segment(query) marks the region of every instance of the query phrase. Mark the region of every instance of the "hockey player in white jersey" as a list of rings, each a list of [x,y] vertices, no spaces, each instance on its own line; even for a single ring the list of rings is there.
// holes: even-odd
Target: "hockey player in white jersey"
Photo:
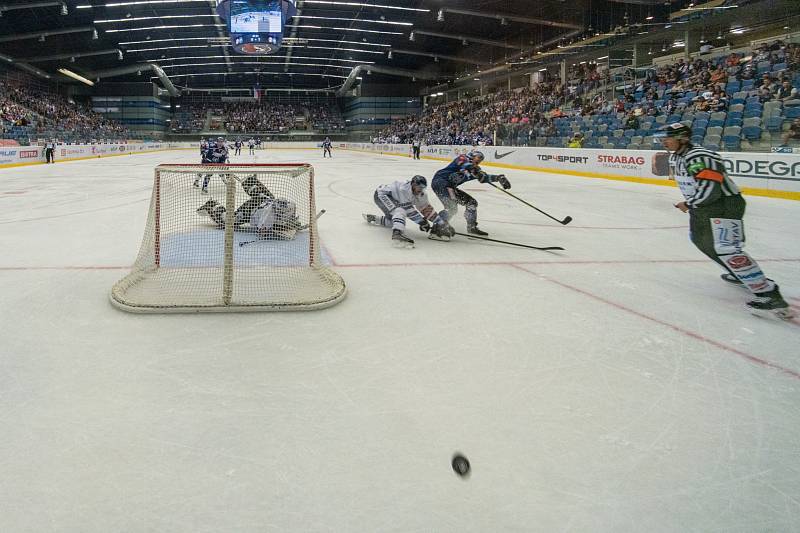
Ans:
[[[251,137],[248,141],[249,155],[255,155],[254,151],[256,143],[255,139]]]
[[[690,237],[697,248],[728,271],[721,276],[723,280],[747,289],[755,298],[746,305],[753,314],[762,315],[773,314],[784,319],[793,318],[793,312],[781,295],[778,285],[772,280],[766,277],[756,260],[743,250],[745,235],[743,219],[746,203],[737,186],[729,177],[722,159],[717,153],[694,145],[690,141],[692,129],[680,122],[662,127],[659,133],[663,136],[662,143],[670,153],[669,164],[670,170],[685,199],[674,206],[690,216]]]
[[[259,239],[274,240],[292,240],[298,231],[303,228],[296,214],[296,204],[290,200],[283,198],[277,198],[253,175],[246,178],[241,185],[250,198],[237,208],[233,218],[234,230],[257,234]],[[217,225],[219,229],[225,229],[226,208],[217,201],[210,199],[197,210],[198,214],[210,217]]]
[[[379,186],[374,193],[374,202],[382,211],[384,215],[363,214],[364,219],[371,224],[392,228],[392,242],[395,247],[414,248],[414,241],[405,235],[406,217],[419,224],[421,231],[430,232],[431,239],[448,240],[456,233],[444,217],[431,206],[426,194],[427,182],[425,177],[418,175],[405,182],[399,181]]]

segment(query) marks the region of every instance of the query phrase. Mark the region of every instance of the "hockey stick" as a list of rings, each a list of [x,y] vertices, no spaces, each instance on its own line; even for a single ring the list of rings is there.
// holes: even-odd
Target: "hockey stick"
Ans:
[[[523,200],[515,195],[509,192],[502,188],[495,185],[491,182],[488,182],[488,184],[506,194],[512,197],[526,205],[532,208],[546,216],[558,222],[563,225],[567,225],[573,220],[571,216],[567,216],[562,220],[557,219],[544,211]]]
[[[457,232],[455,232],[455,236],[456,235],[464,236],[471,239],[475,239],[492,242],[500,243],[515,246],[538,250],[543,251],[564,250],[564,248],[556,246],[550,247],[537,247],[523,244],[500,240],[468,234]]]
[[[243,241],[239,242],[240,247],[257,242],[260,242],[269,239],[253,239],[255,240]],[[325,209],[321,209],[315,216],[315,220],[319,219],[326,211]],[[305,224],[297,228],[297,231],[302,231],[309,228],[309,224]]]

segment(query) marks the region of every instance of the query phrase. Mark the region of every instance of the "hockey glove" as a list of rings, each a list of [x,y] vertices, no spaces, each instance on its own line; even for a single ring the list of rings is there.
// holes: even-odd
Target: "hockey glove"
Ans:
[[[419,226],[420,230],[424,232],[428,232],[431,230],[431,226],[430,222],[426,219],[423,219],[419,224]]]
[[[455,235],[455,230],[447,222],[443,222],[434,226],[431,231],[431,234],[441,237],[451,237]]]
[[[497,181],[501,184],[504,189],[510,189],[511,187],[510,181],[507,179],[505,175],[500,175],[497,177]]]

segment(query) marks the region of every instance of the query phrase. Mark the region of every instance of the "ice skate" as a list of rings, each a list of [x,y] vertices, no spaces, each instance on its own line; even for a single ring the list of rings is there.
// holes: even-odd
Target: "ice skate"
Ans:
[[[477,224],[467,226],[467,232],[470,234],[478,236],[486,236],[490,235],[486,232],[481,230],[477,227]]]
[[[733,275],[729,273],[720,274],[720,278],[724,281],[740,288],[747,289],[747,287],[737,278]],[[767,277],[767,280],[772,282],[773,280]]]
[[[403,233],[401,230],[395,229],[392,235],[392,243],[395,248],[405,248],[409,249],[414,248],[414,241],[405,235]]]
[[[772,291],[762,293],[758,293],[754,299],[746,304],[748,310],[755,315],[768,318],[774,316],[786,320],[794,318],[795,314],[781,295],[777,284]]]
[[[372,214],[368,214],[364,213],[362,215],[365,220],[368,224],[375,225],[380,225],[378,218],[378,216]]]

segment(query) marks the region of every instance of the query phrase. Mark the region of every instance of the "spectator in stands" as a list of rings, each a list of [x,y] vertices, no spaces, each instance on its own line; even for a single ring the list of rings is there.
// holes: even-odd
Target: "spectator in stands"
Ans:
[[[724,64],[728,67],[737,67],[740,63],[740,56],[736,53],[731,53],[726,59]]]
[[[782,136],[782,146],[787,147],[789,140],[800,140],[800,118],[796,118],[792,123],[787,131],[784,132]]]
[[[573,136],[568,142],[567,148],[582,148],[584,143],[584,137],[582,133],[576,132]]]
[[[704,96],[698,96],[693,99],[695,112],[709,112],[709,103]]]
[[[632,112],[628,114],[624,123],[624,129],[638,129],[640,125],[640,122],[637,116]]]
[[[797,99],[797,88],[792,87],[790,80],[785,79],[775,93],[775,98],[782,101],[786,101],[790,100]]]

